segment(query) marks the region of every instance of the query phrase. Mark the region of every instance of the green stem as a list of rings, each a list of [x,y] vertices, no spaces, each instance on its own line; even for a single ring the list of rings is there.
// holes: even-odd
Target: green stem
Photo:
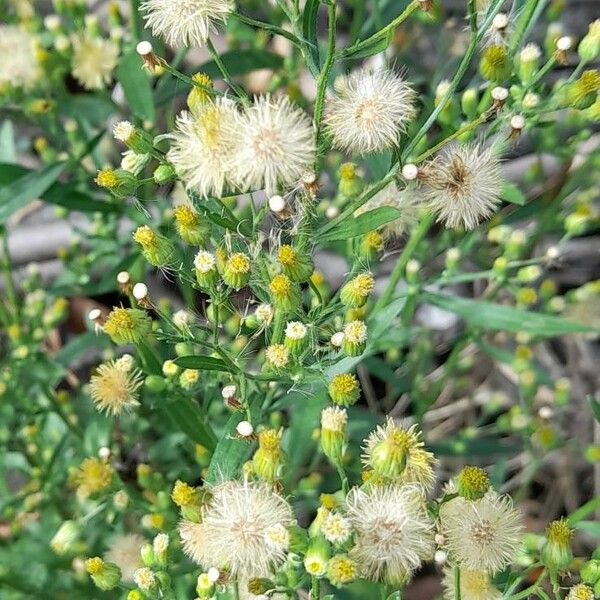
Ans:
[[[390,276],[389,281],[385,290],[375,305],[374,310],[376,312],[386,307],[391,300],[398,284],[405,272],[405,268],[412,256],[416,248],[428,231],[433,221],[433,215],[427,214],[421,221],[418,226],[411,235],[398,260]]]
[[[322,116],[327,85],[335,60],[336,32],[336,3],[332,1],[328,8],[328,39],[327,54],[325,62],[317,80],[317,88],[314,112],[315,133],[315,137],[317,144],[320,134]]]
[[[272,24],[254,19],[237,12],[235,12],[230,15],[241,22],[250,26],[265,30],[277,35],[279,35],[289,40],[297,46],[301,48],[302,46],[302,42],[309,43],[304,40],[299,39],[294,33]]]
[[[344,495],[348,494],[349,488],[349,483],[348,478],[342,465],[339,463],[335,465],[335,466],[341,481],[342,487],[342,491]]]
[[[248,102],[248,97],[244,90],[233,81],[233,79],[211,40],[207,39],[207,48],[225,81],[238,97],[244,102]]]
[[[567,519],[570,526],[573,526],[579,522],[583,520],[589,515],[593,513],[600,508],[600,496],[597,496],[583,505],[570,515]]]
[[[533,18],[540,0],[527,0],[525,5],[517,21],[515,29],[512,36],[510,47],[510,54],[513,55],[518,48],[530,25],[533,21]],[[546,0],[544,0],[541,5],[545,5]]]
[[[311,600],[320,600],[321,595],[320,594],[320,581],[317,577],[312,577],[311,592],[310,596]]]
[[[463,77],[466,73],[473,58],[475,56],[478,44],[483,34],[478,33],[477,24],[477,13],[475,4],[475,0],[469,0],[468,6],[470,27],[471,31],[471,39],[467,50],[449,86],[447,91],[421,128],[402,153],[402,161],[404,161],[410,156],[421,140],[427,133],[436,120],[438,115],[442,112],[450,99],[454,94]],[[501,7],[503,1],[499,0],[488,13],[481,30],[485,31],[488,25]]]
[[[136,43],[140,41],[142,32],[142,25],[141,18],[139,10],[139,0],[129,0],[130,7],[130,11],[131,25],[132,30],[133,38]]]
[[[19,304],[17,300],[17,294],[12,274],[12,270],[8,245],[7,231],[3,226],[0,230],[0,235],[2,238],[2,247],[0,259],[0,268],[2,269],[4,281],[6,298],[7,298],[9,305],[9,311],[13,312],[15,318],[18,314],[18,310]]]
[[[454,580],[454,600],[461,600],[460,577],[460,569],[458,566],[454,566],[453,570]]]
[[[412,2],[407,6],[403,12],[386,26],[368,38],[344,49],[341,53],[341,57],[345,57],[354,54],[358,53],[364,49],[369,47],[384,39],[414,12],[419,8],[419,0],[412,0]]]

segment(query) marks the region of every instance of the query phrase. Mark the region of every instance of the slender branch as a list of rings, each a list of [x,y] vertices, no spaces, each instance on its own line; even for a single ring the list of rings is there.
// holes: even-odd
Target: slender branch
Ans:
[[[217,67],[222,75],[224,80],[240,99],[245,102],[248,102],[248,97],[245,91],[233,81],[233,79],[227,68],[223,62],[212,41],[208,38],[207,43],[207,48]]]
[[[419,0],[413,0],[398,17],[392,21],[386,26],[368,38],[344,49],[340,53],[340,57],[346,57],[357,53],[384,39],[414,12],[419,8]]]
[[[139,0],[129,0],[130,10],[130,15],[132,26],[132,32],[135,43],[141,39],[142,28],[143,30],[139,8]]]
[[[327,54],[325,62],[317,80],[317,89],[314,112],[315,136],[317,143],[319,138],[326,90],[331,71],[335,62],[336,28],[336,5],[334,1],[328,7],[328,39]]]
[[[265,30],[277,35],[279,35],[289,40],[300,48],[303,44],[311,45],[308,41],[298,37],[293,33],[275,25],[254,19],[235,11],[231,16],[238,19],[241,22],[250,26]]]
[[[453,570],[454,586],[454,600],[461,600],[460,576],[460,569],[458,566],[454,566]]]

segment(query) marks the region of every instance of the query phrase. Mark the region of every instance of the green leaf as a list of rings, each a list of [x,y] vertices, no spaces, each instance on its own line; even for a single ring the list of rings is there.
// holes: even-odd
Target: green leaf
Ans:
[[[216,483],[222,480],[234,479],[239,473],[242,466],[248,459],[253,448],[253,444],[245,440],[238,439],[236,429],[238,424],[247,417],[241,412],[236,412],[230,417],[217,445],[215,449],[208,469],[208,473],[206,478],[209,483]]]
[[[506,202],[522,206],[526,205],[527,199],[525,196],[517,186],[509,182],[505,182],[501,194],[501,198]]]
[[[210,428],[203,419],[199,410],[188,397],[178,397],[174,401],[167,403],[159,402],[158,405],[162,413],[172,420],[177,427],[196,443],[201,445],[211,452],[217,447],[217,441],[216,437]]]
[[[538,336],[549,337],[574,333],[589,333],[594,330],[590,327],[555,316],[526,311],[483,301],[429,292],[423,292],[420,297],[421,301],[432,304],[450,312],[457,314],[470,324],[488,330],[510,331],[515,333],[522,332]]]
[[[140,56],[134,51],[123,55],[117,69],[117,78],[122,85],[125,96],[134,115],[140,119],[154,122],[155,118],[155,113],[153,97],[151,85],[151,80],[148,74],[142,67],[142,62]]]
[[[311,45],[309,50],[316,66],[320,66],[320,62],[317,31],[317,20],[320,0],[307,0],[304,8],[303,17],[303,33],[304,37]]]
[[[14,212],[23,207],[33,200],[41,197],[56,180],[65,168],[65,163],[52,163],[37,171],[30,172],[23,176],[0,188],[0,223],[5,222],[10,216]]]
[[[12,121],[8,120],[5,120],[0,128],[0,162],[12,163],[16,161],[17,155],[14,134],[14,129]]]
[[[394,592],[388,596],[387,600],[401,600],[402,598],[401,593],[398,591]]]
[[[321,241],[326,242],[339,240],[343,240],[362,235],[396,219],[400,217],[401,211],[394,207],[386,206],[369,211],[358,216],[350,215],[320,237]]]
[[[93,198],[78,190],[71,184],[64,185],[57,183],[49,188],[42,198],[45,202],[55,205],[67,208],[71,211],[76,211],[88,213],[93,213],[98,212],[106,214],[116,213],[121,211],[120,205],[114,203],[94,200]]]
[[[176,358],[174,361],[179,367],[190,369],[214,371],[229,372],[233,372],[232,368],[221,359],[208,356],[189,355]]]
[[[368,57],[385,51],[390,44],[392,32],[390,31],[387,35],[366,45],[362,46],[360,42],[347,49],[343,52],[343,56],[346,58],[358,59]]]
[[[596,521],[581,521],[576,524],[576,529],[582,530],[588,534],[594,536],[592,537],[600,538],[600,523]]]
[[[588,396],[588,398],[587,398],[595,418],[598,423],[600,423],[600,402],[599,402],[594,398],[592,396]]]
[[[92,332],[87,332],[75,337],[62,347],[55,356],[55,360],[64,367],[68,367],[72,365],[73,361],[80,357],[90,349],[108,348],[107,336],[99,336]]]

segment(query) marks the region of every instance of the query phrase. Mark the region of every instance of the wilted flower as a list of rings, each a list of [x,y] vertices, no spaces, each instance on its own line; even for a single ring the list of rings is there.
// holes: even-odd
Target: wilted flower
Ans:
[[[432,558],[434,549],[433,524],[427,514],[423,498],[418,487],[390,485],[373,487],[369,493],[355,488],[349,494],[347,500],[348,517],[356,533],[355,544],[349,554],[359,566],[362,576],[370,580],[382,581],[397,585],[405,583],[413,571],[419,567],[422,561]]]
[[[293,515],[291,507],[285,499],[274,492],[267,483],[228,481],[216,486],[211,490],[212,496],[210,501],[203,511],[201,524],[183,520],[180,528],[183,550],[194,561],[205,566],[228,567],[234,577],[266,576],[283,563],[286,557],[286,548],[273,543],[273,538],[267,535],[275,527],[281,526],[287,529],[293,524]]]
[[[153,34],[164,39],[170,45],[174,47],[198,45],[203,47],[211,33],[215,32],[217,23],[224,23],[234,8],[234,0],[171,0],[167,3],[162,0],[147,0],[140,5],[140,10],[146,13],[145,18],[147,26],[152,30]]]
[[[119,49],[113,42],[87,34],[83,34],[73,39],[73,51],[72,74],[86,90],[101,90],[111,81],[112,73],[117,64],[119,55]]]
[[[507,496],[500,496],[491,490],[483,498],[473,501],[458,497],[442,504],[440,511],[441,530],[447,542],[447,548],[451,557],[462,568],[475,571],[480,570],[496,573],[505,567],[515,558],[522,540],[522,520],[519,511],[514,508],[511,499]]]
[[[325,120],[326,126],[332,137],[334,146],[342,150],[361,154],[382,151],[398,144],[400,134],[405,130],[408,123],[415,115],[414,101],[415,93],[412,87],[400,76],[388,70],[369,71],[362,69],[341,79],[338,83],[336,96],[327,100]]]
[[[236,120],[237,111],[233,102],[225,98],[219,98],[199,105],[194,115],[184,111],[178,116],[176,130],[170,134],[171,146],[167,156],[188,189],[192,189],[203,196],[221,196],[231,174],[233,156],[239,142],[239,126]]]
[[[269,196],[275,194],[278,184],[289,186],[296,183],[314,162],[315,146],[312,122],[306,113],[300,108],[292,104],[287,97],[273,98],[269,96],[262,96],[255,99],[255,103],[238,116],[241,140],[234,159],[234,171],[237,182],[244,189],[265,189]]]
[[[104,411],[113,415],[118,415],[127,410],[138,405],[138,390],[142,382],[141,372],[131,368],[120,359],[101,364],[97,369],[96,373],[90,378],[89,389],[90,396],[100,412]]]
[[[143,566],[140,551],[145,542],[144,538],[138,534],[126,534],[117,536],[111,540],[109,549],[104,555],[104,560],[116,564],[121,571],[123,581],[129,583],[133,582],[134,573],[139,568]]]
[[[0,69],[0,91],[14,87],[28,89],[32,87],[39,78],[40,73],[34,50],[34,38],[26,31],[16,26],[8,25],[0,25],[0,58],[2,62],[2,69]]]
[[[343,544],[350,538],[352,531],[351,525],[349,520],[340,514],[335,512],[330,512],[321,525],[320,530],[326,540],[333,544]]]
[[[500,202],[500,195],[502,188],[502,180],[500,164],[493,148],[484,149],[478,144],[472,143],[465,145],[454,145],[446,150],[441,156],[422,168],[423,192],[426,207],[437,216],[437,220],[445,223],[447,227],[454,228],[462,225],[467,229],[473,229],[483,219],[490,217]]]

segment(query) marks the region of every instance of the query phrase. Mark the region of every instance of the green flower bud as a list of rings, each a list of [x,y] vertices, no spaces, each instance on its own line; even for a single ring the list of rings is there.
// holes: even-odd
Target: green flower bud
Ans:
[[[345,354],[349,356],[360,356],[364,351],[366,347],[367,333],[367,327],[363,320],[355,320],[346,324],[344,328],[344,334],[342,344],[342,349]]]
[[[478,92],[476,88],[467,88],[463,93],[461,99],[461,105],[463,113],[469,120],[473,120],[477,117],[478,111],[478,104],[479,100],[478,96]]]
[[[573,534],[573,532],[565,520],[560,520],[551,522],[546,529],[546,542],[542,549],[541,556],[542,563],[552,572],[556,572],[567,568],[573,559],[573,556],[570,544]]]
[[[349,406],[355,404],[360,397],[361,389],[358,380],[353,374],[348,373],[346,374],[339,374],[333,377],[328,386],[328,391],[331,398],[334,403],[341,406]]]
[[[458,492],[460,496],[469,500],[477,500],[482,498],[490,488],[490,482],[487,473],[482,469],[477,467],[467,466],[461,471],[457,477]]]
[[[286,460],[286,456],[281,447],[281,438],[283,433],[283,429],[268,429],[258,433],[258,442],[259,446],[255,453],[252,461],[254,472],[258,477],[270,483],[272,483],[278,480],[282,466]]]
[[[153,148],[153,143],[150,135],[146,132],[136,127],[127,121],[121,121],[116,124],[113,129],[114,137],[125,144],[133,151],[137,154],[147,154],[151,152]]]
[[[144,383],[147,389],[154,393],[160,393],[165,389],[166,385],[166,381],[163,377],[156,375],[148,375],[145,380]]]
[[[588,33],[582,39],[578,47],[578,53],[580,58],[583,63],[594,62],[600,55],[600,19],[598,19],[589,25]]]
[[[202,218],[194,208],[188,205],[179,205],[174,210],[175,224],[177,232],[183,241],[191,245],[204,245],[209,238],[211,231],[211,225],[207,220]]]
[[[371,231],[360,238],[360,243],[358,253],[360,257],[368,261],[376,259],[383,250],[384,248],[384,240],[382,235],[377,231]]]
[[[153,178],[154,182],[158,185],[164,185],[173,181],[177,179],[177,175],[175,169],[172,165],[168,164],[161,164],[154,170],[153,174]]]
[[[207,573],[203,573],[198,576],[196,587],[196,592],[201,600],[207,600],[213,598],[215,594],[216,590],[215,583],[211,579]]]
[[[80,528],[76,521],[66,520],[60,527],[50,541],[50,545],[52,549],[56,554],[61,555],[67,554],[72,550],[80,532]]]
[[[600,582],[600,559],[592,559],[583,565],[580,571],[581,580],[585,583],[593,586],[596,582]]]
[[[349,308],[360,308],[365,304],[374,287],[374,277],[369,273],[364,273],[358,275],[344,285],[341,290],[340,295],[340,299],[343,305]]]
[[[297,321],[287,322],[285,332],[284,345],[289,349],[293,356],[297,357],[306,348],[308,341],[308,332],[307,327],[302,323]]]
[[[327,573],[327,566],[330,556],[330,550],[329,545],[323,536],[319,535],[311,540],[304,559],[304,566],[307,573],[313,577],[321,578]]]
[[[117,198],[124,198],[134,194],[138,186],[137,178],[133,174],[123,170],[119,169],[117,170],[103,170],[99,171],[95,180],[98,186],[106,189]]]
[[[327,577],[333,586],[340,588],[351,583],[357,579],[359,570],[357,563],[345,554],[341,554],[332,557],[328,562],[327,571]]]
[[[129,344],[131,343],[136,344],[141,342],[150,334],[152,327],[152,320],[144,311],[137,309],[114,308],[108,316],[103,326],[103,331],[109,335],[114,343],[121,345]]]
[[[269,289],[271,293],[272,301],[275,308],[287,313],[294,311],[299,307],[301,295],[297,285],[291,281],[290,277],[284,274],[280,274],[273,277],[269,285]]]
[[[480,61],[479,68],[480,73],[485,80],[492,82],[501,82],[510,77],[511,67],[507,50],[504,46],[488,46],[484,51]]]
[[[191,112],[196,115],[200,113],[204,105],[210,100],[211,96],[210,90],[213,90],[213,82],[205,73],[197,73],[192,76],[192,81],[194,85],[187,98],[187,104]]]
[[[238,290],[247,285],[250,279],[251,264],[250,259],[245,253],[233,253],[227,260],[223,272],[223,280],[227,285],[235,290]]]
[[[314,270],[314,266],[310,256],[297,250],[289,245],[284,245],[280,247],[278,254],[278,261],[281,265],[284,273],[292,282],[304,282],[309,279]]]
[[[364,186],[364,183],[358,173],[357,166],[352,163],[345,163],[340,166],[339,171],[340,180],[339,183],[339,192],[341,196],[348,198],[356,197],[360,194]]]
[[[174,248],[171,242],[165,237],[153,231],[150,227],[145,225],[137,228],[133,234],[133,238],[141,247],[142,253],[147,261],[152,265],[158,267],[166,266],[168,262],[172,257],[174,253]]]
[[[95,558],[90,558],[85,561],[85,569],[92,579],[95,585],[100,589],[104,591],[111,590],[118,586],[121,580],[121,572],[119,568],[116,564],[104,562],[100,557],[93,557]]]
[[[270,590],[276,589],[274,582],[266,578],[251,578],[248,582],[248,592],[255,596],[259,596],[265,594]]]
[[[561,105],[581,110],[588,108],[593,105],[597,98],[600,87],[600,72],[597,70],[587,70],[575,81],[567,85],[563,88],[564,92],[560,100]]]
[[[143,564],[148,567],[154,566],[156,562],[154,554],[152,544],[146,543],[141,547],[140,552]]]
[[[320,439],[322,451],[334,465],[341,465],[345,449],[347,437],[347,414],[346,410],[338,407],[330,407],[323,410],[321,414],[321,434]]]
[[[520,51],[517,62],[517,73],[522,83],[527,84],[532,80],[539,67],[539,62],[541,55],[541,49],[535,44],[532,43],[528,44]]]

